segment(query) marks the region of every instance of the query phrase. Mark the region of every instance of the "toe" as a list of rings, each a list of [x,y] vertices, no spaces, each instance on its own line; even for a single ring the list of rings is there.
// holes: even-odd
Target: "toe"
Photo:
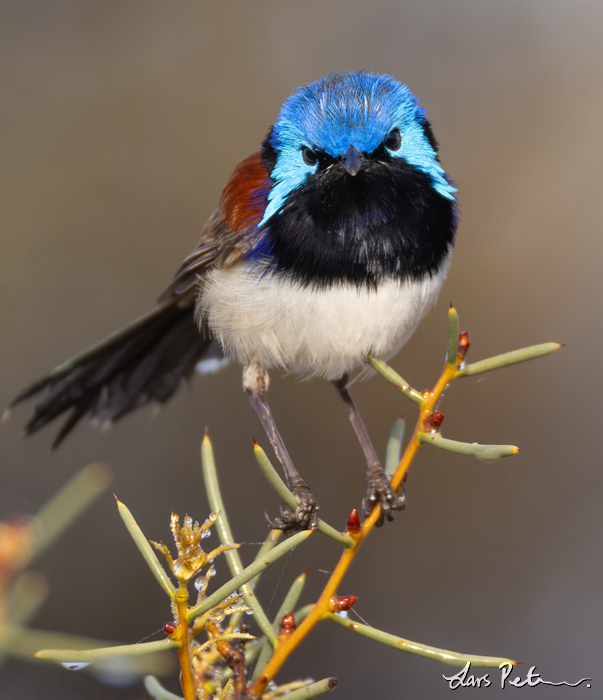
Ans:
[[[363,504],[363,515],[367,517],[378,503],[381,508],[381,514],[379,520],[376,524],[379,528],[386,519],[391,522],[394,518],[395,512],[401,510],[405,507],[405,492],[403,489],[399,498],[395,493],[389,481],[384,473],[377,472],[369,475],[367,479],[367,494]]]
[[[316,529],[319,507],[315,499],[306,488],[298,490],[295,494],[298,505],[294,513],[290,508],[281,506],[280,511],[280,517],[272,520],[266,515],[267,522],[271,528],[283,530],[288,535],[307,529]]]

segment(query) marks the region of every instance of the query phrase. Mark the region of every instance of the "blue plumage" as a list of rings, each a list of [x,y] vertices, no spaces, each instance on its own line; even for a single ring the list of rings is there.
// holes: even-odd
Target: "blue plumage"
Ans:
[[[456,192],[437,159],[437,143],[423,109],[408,88],[391,77],[360,71],[329,75],[292,93],[258,151],[239,163],[225,187],[219,205],[203,229],[197,248],[184,260],[154,311],[59,367],[21,393],[13,403],[39,396],[26,432],[31,434],[67,411],[68,416],[55,441],[56,447],[85,415],[113,422],[147,403],[165,403],[198,368],[218,367],[223,353],[243,364],[243,384],[276,452],[298,504],[295,513],[285,508],[271,526],[288,531],[316,525],[318,505],[293,465],[272,418],[266,396],[269,369],[278,368],[303,376],[326,377],[335,385],[361,443],[367,462],[365,517],[378,505],[382,523],[405,505],[390,486],[346,387],[352,372],[364,367],[366,355],[393,356],[403,345],[437,297],[448,268],[456,231]]]
[[[317,164],[309,165],[304,162],[301,151],[304,146],[319,148],[334,158],[343,156],[351,145],[360,153],[371,154],[380,146],[389,132],[396,127],[401,133],[400,149],[390,152],[393,157],[402,158],[430,177],[435,191],[453,201],[456,190],[448,180],[425,133],[425,113],[410,90],[392,77],[359,71],[342,74],[331,74],[297,90],[284,104],[272,132],[270,142],[279,155],[271,176],[275,182],[268,197],[268,205],[260,225],[264,224],[283,207],[289,194],[303,184],[309,176],[317,170]]]

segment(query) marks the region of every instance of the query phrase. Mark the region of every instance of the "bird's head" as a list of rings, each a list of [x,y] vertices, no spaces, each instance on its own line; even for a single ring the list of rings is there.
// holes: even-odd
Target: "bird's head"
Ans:
[[[437,144],[423,110],[408,88],[391,77],[358,71],[347,73],[333,73],[296,91],[284,104],[276,122],[262,145],[262,158],[273,182],[262,224],[282,210],[291,194],[305,185],[319,184],[323,188],[339,190],[337,199],[346,199],[362,191],[365,181],[389,177],[402,167],[407,166],[427,175],[434,190],[446,199],[453,200],[455,190],[448,181],[437,157]]]

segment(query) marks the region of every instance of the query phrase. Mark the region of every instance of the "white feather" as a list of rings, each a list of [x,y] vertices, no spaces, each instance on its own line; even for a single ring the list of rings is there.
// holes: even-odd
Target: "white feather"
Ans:
[[[281,275],[262,274],[256,265],[241,264],[228,269],[216,269],[206,276],[197,303],[198,316],[205,318],[212,332],[220,341],[225,352],[243,365],[256,362],[266,369],[281,368],[306,377],[321,376],[333,381],[361,366],[366,355],[371,353],[385,360],[399,351],[436,299],[448,269],[449,257],[437,275],[418,281],[385,280],[376,289],[343,282],[326,289],[314,285],[302,286]]]
[[[219,371],[229,364],[231,358],[225,357],[213,357],[199,361],[195,366],[195,373],[200,374],[206,374],[215,373]]]

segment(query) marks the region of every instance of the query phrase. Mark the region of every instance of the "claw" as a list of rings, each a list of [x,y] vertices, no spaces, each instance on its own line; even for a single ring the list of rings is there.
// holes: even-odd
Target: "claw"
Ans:
[[[273,529],[278,529],[283,531],[286,535],[290,535],[302,530],[312,529],[316,529],[317,525],[318,512],[320,508],[318,504],[303,481],[300,478],[300,482],[294,485],[291,489],[297,501],[297,507],[294,513],[288,506],[279,506],[280,518],[275,518],[273,522],[266,513],[265,515],[268,525]]]
[[[378,503],[381,507],[381,514],[379,519],[375,525],[378,527],[382,526],[385,520],[391,521],[394,519],[395,511],[403,510],[406,503],[406,493],[403,486],[401,496],[397,496],[385,474],[382,469],[378,470],[374,469],[367,474],[366,485],[366,497],[363,501],[362,508],[363,516],[367,518]]]
[[[305,529],[292,511],[288,507],[279,506],[280,517],[271,520],[267,513],[264,514],[269,527],[272,529],[282,530],[287,535],[293,534],[297,531]]]

